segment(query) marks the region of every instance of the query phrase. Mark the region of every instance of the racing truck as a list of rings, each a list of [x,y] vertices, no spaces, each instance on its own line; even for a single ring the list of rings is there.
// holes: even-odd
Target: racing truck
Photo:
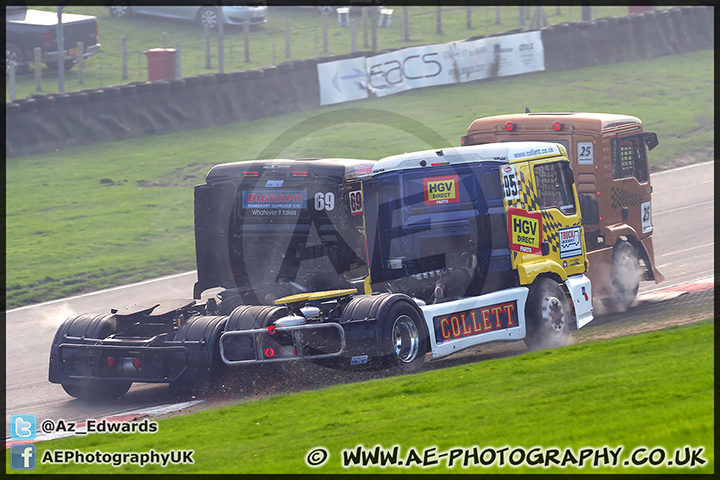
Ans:
[[[642,122],[636,117],[625,115],[597,113],[532,113],[527,110],[525,114],[498,115],[476,119],[468,128],[467,135],[461,138],[461,145],[472,145],[499,142],[536,141],[559,142],[566,148],[576,179],[590,268],[587,275],[592,281],[595,300],[616,311],[624,311],[635,301],[641,279],[661,283],[665,279],[655,265],[652,238],[653,229],[651,209],[652,184],[650,179],[647,152],[658,145],[657,134],[643,131]]]
[[[166,300],[111,309],[108,313],[72,315],[58,328],[51,347],[49,379],[74,397],[122,396],[134,382],[161,383],[197,392],[207,389],[215,371],[230,371],[242,379],[243,368],[302,359],[325,367],[351,369],[391,368],[414,372],[428,356],[433,360],[485,342],[523,340],[530,349],[564,346],[572,327],[582,328],[593,319],[592,297],[579,203],[566,150],[560,143],[524,142],[438,149],[392,156],[376,161],[340,159],[248,161],[218,165],[207,174],[205,183],[195,187],[195,228],[197,277],[192,300]]]

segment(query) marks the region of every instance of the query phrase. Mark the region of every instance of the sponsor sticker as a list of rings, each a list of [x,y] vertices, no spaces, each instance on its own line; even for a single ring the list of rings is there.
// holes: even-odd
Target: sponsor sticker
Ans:
[[[274,187],[277,188],[282,187],[283,185],[284,180],[268,180],[266,183],[265,187],[270,188]]]
[[[582,254],[581,229],[580,227],[572,227],[558,230],[560,246],[560,259],[578,256]]]
[[[521,209],[513,208],[508,208],[507,211],[510,250],[525,253],[537,255],[541,255],[541,250],[540,245],[542,241],[542,214],[538,212],[532,213]]]
[[[261,190],[243,191],[242,206],[245,210],[249,208],[256,209],[300,209],[305,208],[307,194],[306,190]]]
[[[367,364],[368,360],[368,355],[363,355],[359,356],[353,356],[351,359],[351,365],[358,365]]]
[[[425,199],[425,205],[435,205],[455,203],[459,202],[458,186],[459,180],[458,174],[445,176],[424,178],[423,182]]]
[[[518,326],[517,300],[491,305],[484,307],[461,311],[450,314],[433,317],[433,322],[436,341],[439,344],[443,342],[510,328]]]
[[[356,177],[359,178],[367,177],[371,175],[372,173],[372,165],[368,165],[366,166],[361,166],[355,167]]]

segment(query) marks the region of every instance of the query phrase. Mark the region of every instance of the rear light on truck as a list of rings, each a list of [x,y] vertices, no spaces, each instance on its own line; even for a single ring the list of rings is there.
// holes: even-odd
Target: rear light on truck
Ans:
[[[138,358],[133,358],[132,363],[133,366],[137,369],[141,368],[142,365],[140,359]]]
[[[561,122],[555,121],[552,125],[553,130],[555,131],[559,131],[563,130],[564,126]]]
[[[505,123],[504,127],[506,131],[510,132],[515,130],[516,126],[513,122],[512,122],[509,121]]]
[[[49,30],[44,33],[42,37],[42,41],[44,46],[49,47],[52,43],[53,39],[53,35],[51,30]]]
[[[308,172],[307,171],[303,172],[297,171],[292,173],[293,177],[306,177],[308,176]]]
[[[245,177],[258,177],[259,175],[259,173],[257,172],[244,172],[243,175]]]
[[[106,360],[106,362],[109,367],[113,367],[115,364],[116,363],[115,358],[111,357],[107,357]]]

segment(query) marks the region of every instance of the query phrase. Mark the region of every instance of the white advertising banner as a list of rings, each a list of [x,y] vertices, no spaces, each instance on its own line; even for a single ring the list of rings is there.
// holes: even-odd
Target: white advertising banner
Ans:
[[[455,58],[457,65],[459,82],[465,82],[479,80],[495,76],[508,76],[545,70],[544,53],[540,31],[534,31],[504,36],[491,37],[470,41],[454,42]]]
[[[366,66],[368,78],[368,89],[378,97],[389,95],[416,88],[450,84],[457,82],[454,71],[452,43],[407,48],[366,58]]]
[[[320,89],[320,105],[327,105],[368,98],[366,67],[366,60],[364,56],[356,58],[318,64],[318,77]]]
[[[362,57],[319,64],[318,69],[321,106],[367,98],[370,92],[380,97],[418,88],[481,80],[495,76],[502,77],[545,70],[542,40],[539,30],[505,36],[489,37],[471,41],[463,41],[407,48],[366,58]]]

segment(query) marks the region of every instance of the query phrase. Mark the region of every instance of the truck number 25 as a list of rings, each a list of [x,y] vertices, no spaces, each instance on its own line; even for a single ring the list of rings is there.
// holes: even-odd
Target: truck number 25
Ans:
[[[334,210],[335,204],[335,196],[333,192],[321,193],[323,192],[319,192],[314,195],[315,210],[320,211],[325,210],[330,211]]]

